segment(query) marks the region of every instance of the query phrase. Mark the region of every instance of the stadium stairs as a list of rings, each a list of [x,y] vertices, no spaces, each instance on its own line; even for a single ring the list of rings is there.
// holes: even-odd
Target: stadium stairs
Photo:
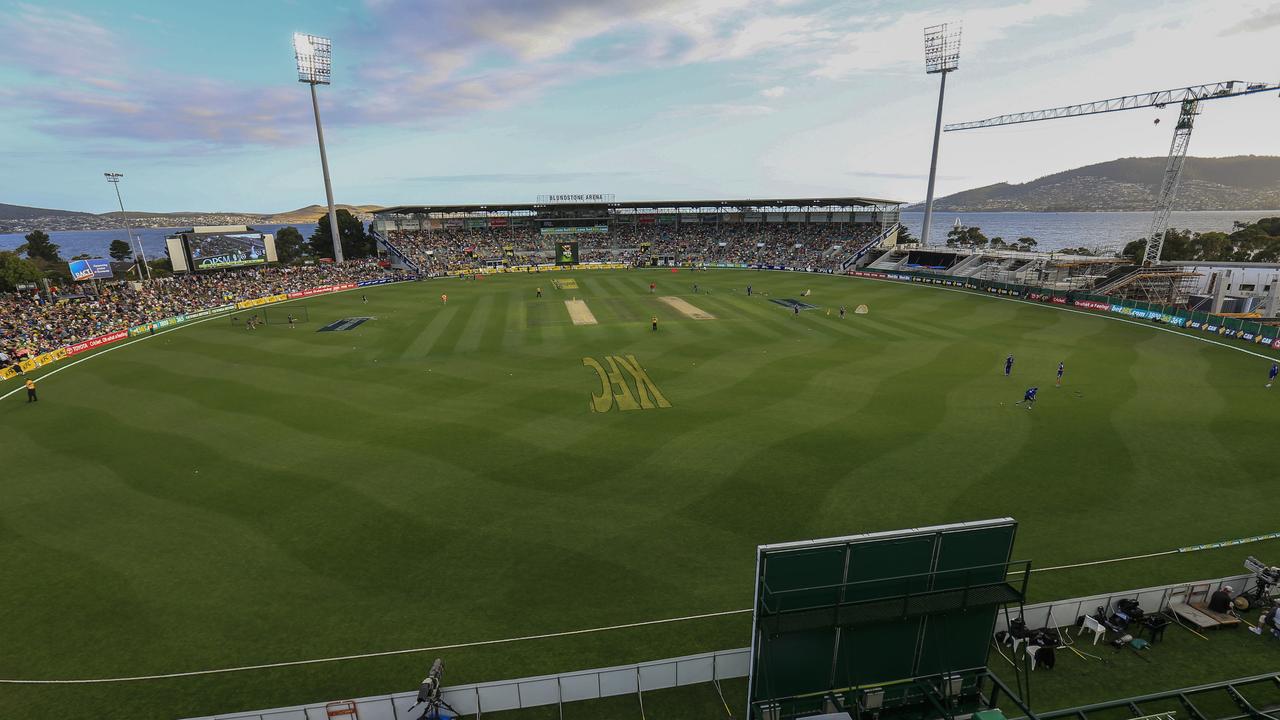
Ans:
[[[887,238],[891,236],[899,230],[900,224],[896,223],[883,231],[875,237],[860,245],[848,256],[841,261],[840,270],[847,270],[855,267],[875,248],[880,246]]]
[[[391,257],[393,266],[398,264],[417,273],[421,274],[422,270],[417,264],[409,259],[407,255],[400,250],[386,238],[376,231],[371,231],[377,244]]]

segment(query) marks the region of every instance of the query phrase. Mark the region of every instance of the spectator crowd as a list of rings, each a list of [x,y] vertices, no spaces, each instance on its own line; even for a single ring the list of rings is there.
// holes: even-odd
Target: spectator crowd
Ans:
[[[610,223],[608,233],[582,233],[571,235],[540,235],[537,226],[457,229],[391,230],[388,241],[424,273],[433,274],[488,265],[518,265],[552,263],[558,240],[577,240],[580,262],[615,262],[648,265],[656,261],[670,264],[699,263],[761,264],[820,270],[838,270],[842,262],[858,247],[879,235],[879,225],[842,223],[706,223],[702,224]]]
[[[393,277],[395,272],[383,268],[376,261],[355,261],[338,265],[326,264],[293,267],[279,266],[198,274],[192,273],[145,282],[105,283],[95,288],[92,284],[77,286],[74,293],[55,293],[51,300],[36,293],[0,293],[0,364],[36,355],[102,335],[179,315],[250,299],[305,290],[322,286]]]

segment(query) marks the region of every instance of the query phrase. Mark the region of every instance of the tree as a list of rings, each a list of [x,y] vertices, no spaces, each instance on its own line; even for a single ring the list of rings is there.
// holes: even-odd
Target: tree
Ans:
[[[87,253],[82,253],[72,257],[71,260],[85,260],[93,258],[93,256]]]
[[[0,251],[0,291],[14,291],[19,284],[38,282],[43,276],[38,267],[33,262],[19,257],[16,252]]]
[[[303,250],[304,238],[294,226],[288,226],[277,231],[275,235],[276,250],[279,261],[284,262],[291,262],[301,257]]]
[[[362,222],[345,209],[339,209],[337,213],[338,227],[344,257],[348,259],[366,257],[372,253],[372,242],[366,233]],[[308,243],[311,254],[320,257],[334,258],[332,238],[327,215],[318,218],[316,232],[311,236]]]
[[[988,240],[978,227],[956,227],[948,232],[948,239],[946,245],[949,247],[963,247],[980,248],[984,247],[988,244]]]
[[[899,244],[906,244],[919,242],[917,238],[913,237],[908,227],[903,223],[899,228],[896,242]]]
[[[990,239],[989,246],[992,249],[1005,249],[1009,247],[1003,240],[1002,236],[998,236]]]
[[[1032,251],[1038,244],[1034,238],[1024,236],[1017,239],[1013,246],[1015,249],[1023,251]]]
[[[109,256],[113,259],[118,261],[122,261],[131,257],[133,253],[129,243],[124,240],[116,239],[111,241],[108,251]]]
[[[26,243],[24,247],[29,259],[38,259],[50,262],[63,262],[59,254],[60,246],[52,242],[47,234],[41,230],[35,230],[25,236]]]
[[[1093,256],[1096,254],[1090,249],[1081,245],[1081,247],[1069,248],[1063,248],[1057,251],[1060,254],[1084,256]]]

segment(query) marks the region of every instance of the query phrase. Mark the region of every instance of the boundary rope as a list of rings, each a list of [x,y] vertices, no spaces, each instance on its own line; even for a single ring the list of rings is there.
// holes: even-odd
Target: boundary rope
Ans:
[[[319,658],[180,672],[107,678],[57,679],[0,679],[0,685],[74,685],[115,683],[170,679],[319,664],[456,649],[489,646],[580,635],[746,614],[752,612],[752,608],[745,608],[598,627],[495,639]],[[1120,562],[1227,547],[1280,538],[1280,531],[1248,537],[1185,547],[1159,552],[1040,568],[1033,568],[1030,572],[1046,572]],[[1022,574],[1020,570],[1010,574]]]

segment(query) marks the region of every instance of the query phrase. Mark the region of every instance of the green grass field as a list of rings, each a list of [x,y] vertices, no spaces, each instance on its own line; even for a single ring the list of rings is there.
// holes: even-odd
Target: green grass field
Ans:
[[[1260,500],[1274,495],[1274,424],[1280,389],[1263,390],[1267,361],[1169,332],[1051,308],[929,288],[785,272],[572,272],[577,290],[556,290],[547,275],[409,283],[304,300],[310,323],[247,331],[222,317],[112,350],[41,382],[36,406],[17,394],[0,403],[4,463],[0,491],[0,678],[87,678],[157,674],[521,636],[750,607],[756,544],[1011,515],[1021,522],[1016,555],[1047,567],[1280,530]],[[74,708],[95,708],[94,718],[175,718],[415,688],[435,653],[119,685],[0,686],[0,718],[44,718]],[[738,616],[447,652],[450,684],[605,666],[749,644],[749,618]],[[1273,543],[1035,575],[1031,588],[1036,600],[1239,573],[1244,554],[1280,557],[1280,543]],[[611,371],[640,405],[632,374],[607,358],[632,356],[672,407],[592,412],[603,382],[585,357]],[[716,318],[692,321],[656,296],[678,295]],[[564,300],[585,299],[598,325],[573,325]],[[796,298],[809,287],[813,306],[798,317],[769,299]],[[348,332],[315,332],[329,322],[354,315],[376,317]],[[840,320],[826,309],[866,303],[872,312]],[[1030,384],[1042,388],[1034,411],[1013,406]],[[1066,385],[1053,387],[1058,360],[1067,362]],[[1012,379],[1002,376],[1003,357],[1018,357]]]

